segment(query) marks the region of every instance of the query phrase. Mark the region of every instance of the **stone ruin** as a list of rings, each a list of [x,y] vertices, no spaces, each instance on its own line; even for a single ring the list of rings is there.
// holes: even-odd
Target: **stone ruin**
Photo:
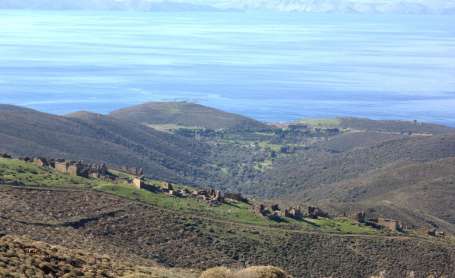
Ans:
[[[436,237],[444,237],[445,235],[445,233],[443,231],[439,230],[436,228],[433,228],[429,229],[427,233],[428,233],[428,235]]]
[[[321,209],[317,207],[309,206],[308,209],[308,216],[313,219],[318,219],[319,217],[328,218],[329,216],[329,214]]]
[[[275,221],[281,221],[283,217],[287,218],[291,218],[297,220],[301,220],[304,218],[304,214],[302,212],[301,208],[297,207],[297,208],[292,207],[284,209],[284,213],[281,209],[278,204],[274,204],[269,207],[263,204],[260,204],[253,207],[256,214],[263,216]]]
[[[52,168],[59,172],[67,174],[71,176],[78,176],[88,178],[90,177],[95,178],[112,178],[112,175],[109,173],[107,165],[105,163],[95,164],[96,163],[88,164],[82,162],[84,161],[69,161],[62,159],[50,159],[43,157],[35,157],[31,158],[26,156],[17,158],[22,161],[33,163],[40,167]],[[10,159],[14,157],[7,154],[0,154],[0,157]]]
[[[143,177],[141,176],[142,177],[137,177],[133,178],[132,183],[133,186],[137,189],[143,189],[145,185],[145,183]]]
[[[92,178],[110,178],[110,175],[108,171],[107,165],[103,163],[99,164],[86,164],[81,161],[75,162],[77,161],[56,160],[52,160],[46,163],[49,163],[43,166],[48,166],[55,169],[56,171],[67,174],[71,176],[78,176],[87,178],[91,177]],[[34,159],[35,164],[41,165],[47,162],[41,158]]]
[[[209,190],[197,190],[193,191],[191,195],[196,198],[203,200],[207,202],[211,205],[220,205],[225,202],[224,201],[224,197],[222,195],[221,191],[212,189],[207,189]]]
[[[362,211],[353,215],[353,219],[357,221],[358,223],[362,223],[377,229],[383,229],[383,228],[387,229],[391,231],[402,231],[404,230],[403,226],[399,220],[383,218],[384,217],[371,218],[367,218],[366,212]]]
[[[139,177],[144,175],[144,171],[143,168],[134,167],[122,166],[121,165],[120,170],[124,172],[132,175],[135,176]]]
[[[294,219],[298,220],[302,220],[304,217],[304,215],[299,207],[298,208],[294,208],[293,207],[285,209],[284,214],[285,217]]]

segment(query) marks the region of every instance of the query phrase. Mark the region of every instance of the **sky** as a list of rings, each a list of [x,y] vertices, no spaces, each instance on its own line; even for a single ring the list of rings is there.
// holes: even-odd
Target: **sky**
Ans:
[[[72,0],[0,0],[0,8],[7,9],[11,8],[30,9],[90,9],[143,10],[223,10],[267,10],[287,12],[331,12],[354,13],[405,13],[418,14],[423,13],[450,14],[455,13],[455,0],[80,0],[76,1]]]

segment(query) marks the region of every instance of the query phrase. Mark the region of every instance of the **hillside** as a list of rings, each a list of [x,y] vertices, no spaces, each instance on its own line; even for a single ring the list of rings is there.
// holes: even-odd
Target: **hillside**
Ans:
[[[447,231],[455,232],[451,205],[455,200],[451,184],[453,178],[450,174],[455,156],[455,136],[451,129],[430,124],[418,124],[419,130],[414,129],[415,123],[407,122],[381,121],[350,119],[350,125],[342,128],[341,118],[334,120],[310,120],[305,122],[309,127],[282,127],[270,128],[259,131],[232,129],[202,133],[198,141],[192,136],[170,131],[163,132],[128,120],[87,112],[77,112],[63,117],[12,106],[0,106],[0,151],[25,156],[42,156],[92,161],[103,161],[112,166],[132,166],[144,168],[147,175],[155,179],[199,186],[208,186],[232,192],[240,192],[254,198],[274,199],[282,204],[313,204],[324,207],[336,214],[356,210],[368,211],[373,215],[382,215],[401,220],[408,225],[418,227],[438,226]],[[54,186],[62,180],[58,179],[45,182]],[[37,184],[25,180],[24,185]],[[338,132],[328,132],[338,126]],[[81,184],[72,179],[71,184]],[[425,190],[430,187],[435,190]]]
[[[49,180],[55,180],[55,172],[16,160],[1,159],[2,178],[16,179],[22,183],[40,177],[34,187],[21,186],[15,187],[0,185],[0,197],[2,201],[0,231],[8,236],[0,240],[0,246],[8,245],[15,240],[19,241],[8,255],[15,258],[10,264],[22,262],[21,239],[17,239],[18,234],[59,247],[50,247],[26,240],[26,244],[37,250],[36,258],[46,260],[40,254],[41,250],[55,254],[53,263],[58,262],[63,253],[76,257],[81,264],[99,254],[107,255],[99,269],[110,267],[110,271],[117,271],[121,265],[123,270],[145,271],[135,267],[140,264],[151,269],[157,266],[191,268],[200,270],[221,265],[234,268],[246,265],[274,265],[287,270],[296,277],[369,277],[382,273],[388,277],[406,277],[413,273],[418,277],[449,275],[454,272],[455,247],[450,240],[387,232],[369,232],[371,228],[352,223],[342,218],[310,220],[278,223],[256,216],[241,203],[234,202],[218,207],[211,207],[202,202],[166,196],[161,194],[114,184],[110,185],[94,180],[82,179],[82,185],[70,185],[63,178],[58,186],[47,185]],[[31,270],[36,271],[36,265],[32,264]],[[81,252],[67,251],[74,249],[85,251]]]
[[[318,119],[302,119],[294,122],[317,127],[330,127],[347,128],[355,130],[374,132],[391,133],[396,133],[401,134],[406,133],[429,134],[440,134],[455,133],[455,128],[449,127],[442,125],[414,121],[392,120],[374,120],[365,118],[349,117],[336,117],[338,118]]]
[[[455,129],[453,128],[441,125],[429,123],[425,123],[414,121],[383,120],[374,120],[362,118],[351,118],[343,117],[339,118],[340,122],[340,126],[349,128],[356,129],[371,131],[391,132],[402,133],[409,133],[407,132],[416,133],[442,134],[451,133],[455,133]]]
[[[29,109],[5,105],[0,105],[0,151],[25,156],[40,156],[92,161],[101,161],[118,166],[143,167],[146,173],[160,178],[177,181],[192,180],[200,176],[207,176],[203,169],[204,159],[204,154],[208,151],[208,147],[182,137],[158,131],[144,126],[122,121],[111,117],[84,112],[71,115],[65,117],[47,114]]]
[[[307,191],[303,194],[306,200],[325,204],[340,211],[354,206],[358,210],[370,211],[373,215],[385,215],[389,217],[401,219],[410,225],[423,226],[438,226],[455,233],[455,211],[452,205],[454,201],[455,191],[455,157],[426,162],[401,163],[384,168],[354,179],[315,188]]]
[[[178,126],[214,129],[238,129],[243,130],[268,128],[265,124],[246,117],[193,103],[183,102],[150,102],[144,104],[123,109],[112,112],[110,116],[120,119],[140,124],[155,125],[172,124]]]
[[[114,260],[108,256],[89,253],[82,250],[71,249],[56,245],[51,245],[45,242],[34,241],[27,238],[13,235],[0,235],[0,277],[23,277],[19,275],[26,275],[25,277],[54,277],[86,277],[92,275],[92,277],[145,277],[190,278],[196,278],[199,276],[194,271],[174,269],[167,269],[160,267],[143,267],[129,263]]]
[[[319,148],[317,144],[308,150],[300,153],[275,160],[271,169],[264,173],[252,190],[257,190],[267,196],[290,196],[300,191],[364,175],[370,171],[381,168],[400,161],[430,161],[455,156],[455,135],[441,135],[435,136],[408,137],[379,143],[372,146],[368,144],[362,147],[350,148],[343,152],[335,152],[325,150],[327,143],[322,143],[323,149]]]

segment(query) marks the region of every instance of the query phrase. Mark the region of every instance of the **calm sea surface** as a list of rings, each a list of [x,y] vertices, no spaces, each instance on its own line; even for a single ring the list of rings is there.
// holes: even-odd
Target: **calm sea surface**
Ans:
[[[60,114],[78,110],[90,110],[104,113],[117,108],[152,100],[189,100],[248,115],[265,121],[283,121],[306,117],[357,116],[376,118],[415,119],[449,124],[455,126],[455,18],[448,16],[402,16],[320,15],[277,13],[194,12],[188,13],[78,12],[9,11],[0,11],[0,103],[12,103]]]

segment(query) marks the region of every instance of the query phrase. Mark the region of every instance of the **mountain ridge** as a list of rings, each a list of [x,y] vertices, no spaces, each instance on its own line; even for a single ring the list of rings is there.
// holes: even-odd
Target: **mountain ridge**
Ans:
[[[63,10],[67,9],[86,10],[128,10],[151,11],[223,11],[227,10],[250,11],[255,11],[259,10],[285,12],[337,13],[370,14],[453,14],[455,7],[455,2],[451,1],[440,2],[428,1],[385,1],[352,1],[345,0],[339,1],[283,0],[276,1],[238,0],[231,0],[222,2],[210,1],[184,1],[180,0],[170,1],[157,0],[153,1],[147,0],[127,0],[123,1],[107,0],[85,0],[76,2],[67,0],[62,1],[29,0],[25,1],[4,0],[0,5],[0,8],[7,9],[46,9]]]

